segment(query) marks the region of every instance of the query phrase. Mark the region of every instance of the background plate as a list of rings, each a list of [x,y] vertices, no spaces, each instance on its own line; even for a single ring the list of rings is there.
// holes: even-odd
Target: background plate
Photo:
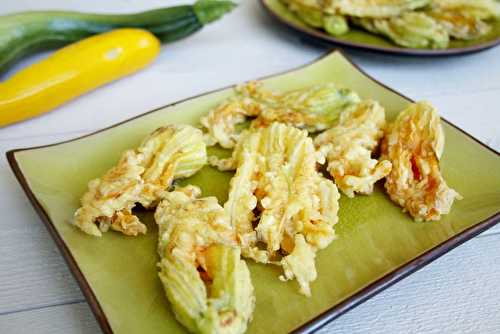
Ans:
[[[444,175],[450,186],[458,190],[466,198],[454,205],[452,212],[437,223],[415,223],[386,197],[379,184],[373,196],[359,196],[354,199],[342,197],[340,203],[340,222],[337,226],[338,238],[326,249],[319,252],[317,258],[318,279],[312,284],[312,298],[298,295],[296,282],[284,283],[278,280],[280,269],[248,262],[256,289],[257,305],[248,333],[310,332],[458,245],[497,223],[499,219],[500,201],[500,158],[497,153],[482,145],[452,125],[444,123],[447,139],[442,165]],[[231,87],[173,104],[88,136],[57,144],[8,152],[9,162],[22,186],[51,233],[80,285],[105,333],[184,333],[184,329],[174,320],[157,275],[156,232],[151,213],[139,213],[149,227],[149,234],[133,239],[111,231],[99,239],[85,235],[69,224],[89,180],[99,176],[115,163],[124,150],[138,145],[146,134],[161,125],[169,123],[197,124],[199,117],[233,93]],[[393,119],[410,101],[368,77],[337,51],[305,67],[265,79],[265,85],[274,89],[288,90],[320,83],[332,82],[355,90],[364,98],[378,99],[385,108],[389,119]],[[231,173],[223,173],[206,166],[200,173],[186,181],[201,186],[205,195],[214,195],[224,202]]]
[[[383,37],[359,29],[353,28],[349,32],[344,35],[334,37],[320,30],[309,27],[299,19],[291,12],[278,0],[260,0],[264,8],[277,20],[298,32],[311,38],[336,46],[341,45],[356,48],[381,52],[396,54],[424,56],[439,56],[464,54],[481,51],[498,45],[500,42],[500,21],[492,22],[492,31],[484,37],[469,41],[451,40],[448,49],[416,49],[399,47]]]

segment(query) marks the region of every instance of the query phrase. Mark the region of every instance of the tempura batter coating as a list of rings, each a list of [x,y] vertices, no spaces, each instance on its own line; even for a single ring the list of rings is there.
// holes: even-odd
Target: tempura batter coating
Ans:
[[[438,10],[451,11],[456,13],[467,14],[480,19],[486,19],[484,20],[499,18],[500,16],[500,3],[495,0],[433,0],[432,7]]]
[[[323,11],[319,0],[283,0],[290,10],[299,16],[304,22],[313,27],[318,28],[323,28],[324,18]]]
[[[312,27],[323,29],[331,35],[336,36],[344,34],[349,31],[349,27],[347,19],[345,16],[335,13],[326,13],[323,9],[323,0],[286,0],[282,1],[287,5],[289,9],[293,12],[303,21],[308,25]]]
[[[224,206],[236,231],[243,255],[263,263],[273,263],[284,267],[286,280],[297,276],[300,286],[300,292],[310,296],[309,284],[317,275],[312,275],[311,268],[315,271],[314,256],[301,256],[304,250],[316,251],[329,245],[335,237],[333,226],[337,221],[339,195],[336,186],[330,181],[321,176],[316,169],[316,163],[319,157],[314,148],[312,139],[308,137],[307,132],[284,124],[274,123],[268,127],[245,132],[234,152],[232,166],[238,169],[231,182],[228,200]],[[297,238],[305,240],[307,247],[297,244]],[[299,255],[304,261],[297,264],[293,259]],[[258,249],[257,242],[265,244],[266,249]]]
[[[409,11],[424,7],[429,4],[432,0],[322,0],[324,11],[331,13],[339,13],[345,15],[357,17],[380,18],[384,18],[398,16]]]
[[[393,166],[391,173],[386,178],[385,188],[391,199],[410,213],[416,221],[426,221],[439,220],[443,214],[449,213],[454,200],[461,197],[455,190],[448,187],[440,171],[439,162],[444,146],[444,133],[437,112],[433,106],[426,102],[419,102],[410,106],[399,114],[394,123],[390,125],[382,144],[382,150],[383,158],[390,160]]]
[[[161,195],[172,183],[174,179],[191,176],[207,163],[206,148],[201,131],[188,125],[178,126],[173,125],[160,128],[147,137],[137,149],[125,151],[117,165],[109,170],[103,177],[90,181],[88,187],[88,191],[82,196],[81,203],[82,207],[75,212],[74,224],[85,232],[95,236],[101,236],[101,231],[106,231],[110,228],[128,235],[134,236],[140,233],[146,233],[146,226],[140,222],[138,218],[132,214],[132,208],[138,203],[147,208],[155,207]]]
[[[424,12],[431,17],[444,27],[450,36],[457,39],[466,40],[476,39],[487,34],[491,31],[491,26],[477,17],[467,13],[453,10],[446,10],[435,9]]]
[[[313,132],[323,130],[330,127],[338,117],[339,113],[347,107],[360,102],[359,95],[348,89],[338,88],[332,84],[317,85],[284,93],[274,91],[263,88],[260,82],[250,82],[245,85],[236,88],[236,96],[222,103],[200,120],[202,124],[208,132],[205,139],[210,146],[217,143],[226,148],[233,148],[240,136],[235,126],[250,118],[254,118],[251,124],[251,128],[265,127],[274,122],[279,122],[306,129]]]
[[[193,333],[208,334],[218,333],[233,334],[244,333],[251,318],[255,303],[254,289],[251,280],[250,273],[244,261],[240,259],[240,249],[236,241],[236,237],[228,216],[215,197],[199,198],[200,190],[194,187],[164,193],[164,198],[157,208],[155,214],[155,219],[159,227],[159,242],[158,249],[161,259],[159,265],[160,271],[159,275],[176,318]]]
[[[349,29],[349,24],[355,25],[374,34],[383,35],[399,46],[418,49],[443,49],[449,46],[450,37],[461,40],[470,40],[477,39],[486,35],[491,31],[492,27],[488,21],[500,19],[500,2],[496,0],[281,0],[288,8],[310,27],[321,29],[334,36],[345,34]]]
[[[391,169],[391,163],[386,160],[377,161],[372,156],[384,134],[385,120],[385,112],[382,106],[374,101],[365,101],[341,113],[339,122],[336,126],[322,133],[316,137],[314,142],[318,150],[325,155],[328,163],[327,170],[331,174],[340,190],[350,197],[354,197],[355,193],[366,194],[372,194],[374,183],[388,175]]]
[[[411,48],[442,49],[448,47],[449,41],[449,36],[447,30],[435,20],[423,12],[406,12],[401,15],[384,19],[360,18],[353,18],[352,22],[373,33],[385,36],[398,45]]]

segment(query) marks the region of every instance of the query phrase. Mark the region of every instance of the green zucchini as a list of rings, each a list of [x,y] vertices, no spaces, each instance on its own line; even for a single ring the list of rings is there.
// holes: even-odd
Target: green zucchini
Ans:
[[[102,33],[113,29],[128,27],[147,29],[154,34],[163,42],[170,42],[187,36],[199,30],[206,24],[216,20],[234,8],[235,4],[230,1],[218,0],[199,0],[193,5],[187,5],[163,8],[132,14],[98,14],[64,11],[32,11],[0,16],[0,73],[4,72],[13,64],[22,58],[34,52],[60,47],[98,33]]]

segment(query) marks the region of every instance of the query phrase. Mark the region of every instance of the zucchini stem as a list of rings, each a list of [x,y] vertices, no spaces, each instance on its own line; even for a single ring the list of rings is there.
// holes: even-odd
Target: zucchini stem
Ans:
[[[198,19],[201,24],[205,25],[212,22],[217,20],[225,14],[233,10],[237,6],[234,2],[230,1],[222,0],[198,0],[194,5],[194,12]]]

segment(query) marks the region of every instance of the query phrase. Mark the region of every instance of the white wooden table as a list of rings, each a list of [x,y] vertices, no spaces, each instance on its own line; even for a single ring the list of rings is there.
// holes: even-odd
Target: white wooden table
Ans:
[[[48,115],[0,130],[0,213],[0,333],[95,333],[100,331],[84,298],[52,240],[15,180],[3,156],[7,149],[52,143],[88,133],[168,103],[213,89],[289,69],[306,63],[320,56],[326,49],[303,42],[275,23],[263,12],[255,0],[243,0],[235,12],[190,38],[165,47],[156,64],[136,75],[93,92]],[[338,319],[320,332],[328,333],[500,333],[500,227],[484,233]],[[500,48],[464,57],[428,59],[387,56],[348,50],[348,54],[366,71],[388,85],[415,99],[428,99],[438,106],[442,115],[495,149],[500,150]],[[128,12],[184,2],[175,0],[43,0],[0,1],[0,14],[21,10],[50,8],[108,12]],[[41,57],[34,57],[21,64],[15,70]]]

